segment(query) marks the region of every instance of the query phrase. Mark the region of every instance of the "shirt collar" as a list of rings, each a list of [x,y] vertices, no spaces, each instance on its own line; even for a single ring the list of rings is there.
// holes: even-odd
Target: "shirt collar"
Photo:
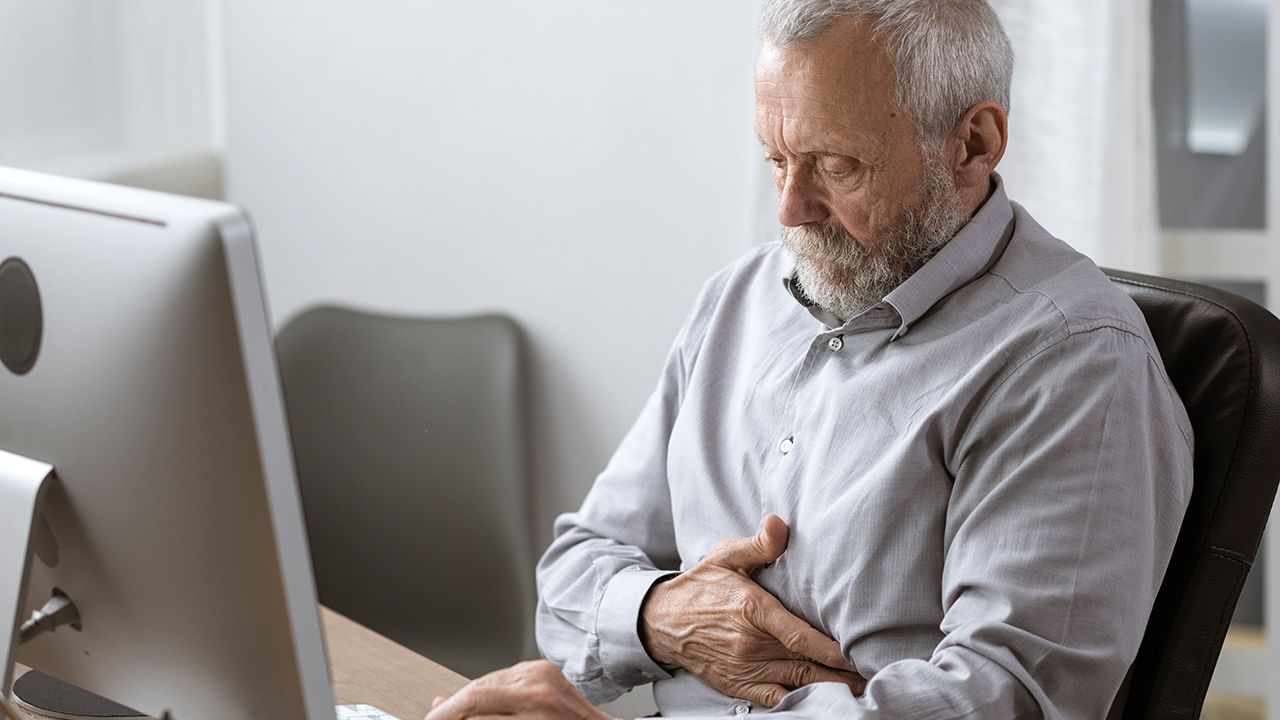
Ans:
[[[901,319],[901,324],[893,339],[903,336],[913,324],[941,299],[985,273],[1001,255],[1012,233],[1013,210],[1005,192],[1002,180],[998,174],[992,173],[995,188],[990,197],[969,222],[923,267],[885,297],[885,301],[896,309]]]
[[[883,315],[897,313],[899,326],[891,341],[905,335],[912,325],[941,299],[985,273],[1001,255],[1013,231],[1013,210],[999,174],[991,173],[995,187],[990,197],[968,223],[925,265],[885,297],[883,301],[866,309],[845,323],[845,327],[877,318],[883,321]],[[807,302],[794,280],[794,268],[783,281],[793,297],[806,306],[813,316],[831,328],[842,325],[834,315]]]

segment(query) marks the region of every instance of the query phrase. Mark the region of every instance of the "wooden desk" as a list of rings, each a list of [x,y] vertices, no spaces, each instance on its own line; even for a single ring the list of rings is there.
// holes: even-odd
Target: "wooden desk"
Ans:
[[[380,635],[337,613],[321,607],[321,619],[329,656],[331,676],[337,705],[364,704],[373,705],[403,720],[420,720],[428,712],[435,697],[453,694],[468,682],[466,678]],[[20,708],[14,710],[25,720],[49,720],[41,716],[33,715]],[[15,678],[29,670],[19,664],[15,670]]]
[[[337,705],[371,704],[403,720],[420,720],[428,712],[435,697],[451,695],[467,683],[468,679],[326,608],[322,608],[322,623],[326,638]]]

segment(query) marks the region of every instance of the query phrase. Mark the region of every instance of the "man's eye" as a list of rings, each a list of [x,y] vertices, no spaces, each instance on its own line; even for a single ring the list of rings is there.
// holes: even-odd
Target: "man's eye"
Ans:
[[[780,169],[785,168],[786,164],[785,157],[767,156],[765,158],[766,163],[770,164],[773,168]]]
[[[844,161],[822,162],[819,167],[824,175],[837,178],[844,177],[851,175],[856,171],[856,164],[851,162]]]

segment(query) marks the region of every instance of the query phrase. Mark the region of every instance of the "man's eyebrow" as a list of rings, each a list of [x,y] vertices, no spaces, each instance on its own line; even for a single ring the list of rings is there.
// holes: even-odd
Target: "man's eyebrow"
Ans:
[[[802,155],[817,158],[833,157],[838,158],[847,158],[862,162],[865,155],[853,149],[842,150],[826,149],[815,149],[808,151],[794,153],[798,155]],[[759,134],[755,132],[754,136],[757,146],[772,151],[778,151],[773,145],[763,139]],[[876,141],[862,133],[858,133],[860,139],[865,143],[871,144]]]
[[[798,153],[800,155],[806,155],[816,157],[831,157],[852,158],[857,159],[853,155],[843,152],[831,150],[815,150],[810,152]],[[776,150],[773,146],[764,140],[757,134],[755,138],[757,146],[770,150]]]

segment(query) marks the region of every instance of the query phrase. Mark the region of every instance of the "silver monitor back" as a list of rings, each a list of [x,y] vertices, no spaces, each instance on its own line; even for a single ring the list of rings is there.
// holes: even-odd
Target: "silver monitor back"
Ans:
[[[80,611],[82,630],[64,627],[22,645],[18,658],[23,663],[148,714],[170,712],[175,720],[250,718],[332,720],[334,707],[280,389],[251,225],[240,209],[232,205],[0,168],[0,260],[21,257],[35,277],[44,314],[39,354],[25,375],[0,367],[0,449],[53,464],[57,476],[42,507],[54,544],[31,560],[25,614],[40,607],[57,588],[71,598]]]

